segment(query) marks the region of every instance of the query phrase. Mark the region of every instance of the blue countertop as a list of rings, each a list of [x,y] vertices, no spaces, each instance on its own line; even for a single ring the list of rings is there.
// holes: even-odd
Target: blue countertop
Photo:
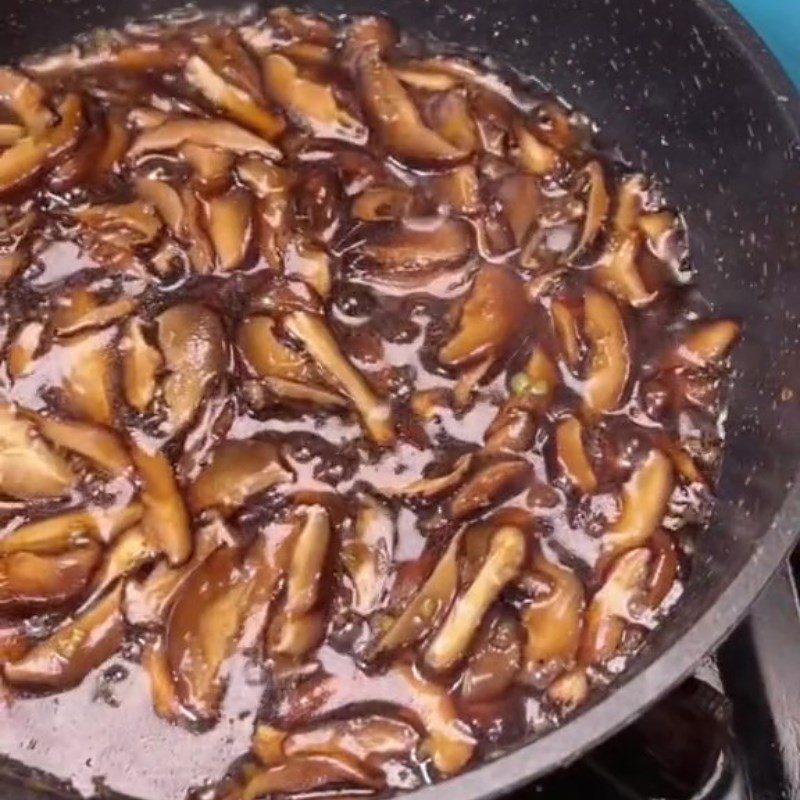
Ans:
[[[782,63],[785,69],[798,87],[800,87],[800,0],[729,0],[756,30]]]

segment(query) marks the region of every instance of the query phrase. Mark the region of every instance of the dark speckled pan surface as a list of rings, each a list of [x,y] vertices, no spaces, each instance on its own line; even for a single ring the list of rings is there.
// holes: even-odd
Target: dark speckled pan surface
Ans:
[[[690,587],[670,620],[651,637],[645,650],[616,685],[562,727],[492,763],[412,796],[417,800],[467,800],[495,795],[573,758],[636,715],[693,667],[736,623],[788,551],[800,526],[800,103],[790,84],[754,35],[726,4],[711,0],[352,0],[319,0],[305,4],[327,13],[385,11],[413,34],[465,46],[523,74],[532,75],[598,123],[602,142],[618,145],[625,158],[660,177],[669,203],[685,210],[700,287],[719,313],[744,320],[745,337],[736,354],[727,446],[716,519],[700,541]],[[99,3],[88,0],[5,0],[0,38],[4,61],[64,42],[78,32],[164,11],[175,4],[169,0]],[[2,798],[25,800],[52,796],[9,777],[0,788]],[[124,719],[120,731],[107,734],[124,747]]]

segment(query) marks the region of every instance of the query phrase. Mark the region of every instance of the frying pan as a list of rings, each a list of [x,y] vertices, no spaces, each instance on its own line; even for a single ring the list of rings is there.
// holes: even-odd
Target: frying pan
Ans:
[[[800,98],[760,41],[728,5],[717,0],[352,0],[313,0],[305,5],[329,13],[385,12],[418,37],[432,37],[494,57],[499,64],[536,77],[599,124],[605,144],[615,143],[629,162],[662,177],[667,201],[685,211],[700,287],[719,313],[742,319],[746,334],[735,355],[727,441],[716,517],[697,542],[693,573],[682,601],[623,676],[562,726],[492,762],[413,795],[414,800],[475,800],[500,794],[573,759],[629,721],[670,688],[732,629],[792,547],[800,520]],[[82,31],[168,10],[176,0],[136,0],[126,3],[79,0],[3,0],[0,39],[3,62],[63,42]],[[40,800],[58,795],[11,765],[0,783],[0,795],[11,800]],[[124,719],[120,720],[119,742],[124,742]]]

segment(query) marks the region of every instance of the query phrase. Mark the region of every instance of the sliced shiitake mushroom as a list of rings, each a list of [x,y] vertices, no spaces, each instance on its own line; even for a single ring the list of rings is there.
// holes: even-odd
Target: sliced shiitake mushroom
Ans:
[[[587,201],[586,214],[580,237],[568,258],[573,259],[579,255],[594,242],[602,229],[608,215],[610,204],[610,198],[606,186],[601,164],[597,161],[590,161],[581,171],[581,175],[586,182]]]
[[[174,720],[179,716],[181,709],[170,668],[164,648],[163,641],[159,638],[156,642],[146,644],[142,653],[142,665],[149,679],[150,692],[155,713],[163,719]]]
[[[77,143],[84,124],[82,103],[79,96],[71,93],[66,95],[58,107],[59,122],[36,135],[23,138],[0,154],[0,192],[6,192],[32,179],[54,159]]]
[[[17,143],[25,134],[25,129],[19,125],[8,123],[0,124],[0,147],[8,147]]]
[[[556,678],[547,689],[547,698],[564,712],[575,708],[583,703],[589,694],[589,684],[585,668],[577,667]]]
[[[660,524],[664,516],[674,483],[673,469],[669,458],[659,450],[653,448],[622,489],[621,508],[619,516],[603,536],[603,552],[606,557],[611,557],[624,551],[644,545]]]
[[[517,576],[524,560],[526,551],[525,536],[522,530],[513,526],[502,526],[493,534],[485,561],[470,586],[457,598],[444,622],[426,651],[425,662],[430,668],[438,671],[449,670],[464,657],[471,642],[486,613],[508,583]]]
[[[119,475],[124,473],[131,467],[131,459],[120,437],[114,432],[100,425],[69,420],[61,420],[39,414],[31,414],[39,430],[47,439],[57,446],[71,451],[84,457],[111,475]]]
[[[6,67],[0,70],[0,104],[8,107],[22,122],[30,134],[35,135],[41,134],[55,122],[55,116],[47,104],[45,92],[41,85],[19,71]]]
[[[631,616],[631,601],[644,592],[652,553],[645,547],[630,550],[619,557],[610,569],[603,585],[594,596],[588,606],[584,630],[582,634],[579,656],[580,663],[586,665],[602,663],[614,655],[618,649],[625,627],[626,622]]]
[[[434,766],[444,776],[452,775],[460,771],[472,757],[476,746],[476,741],[468,727],[457,715],[453,701],[445,689],[435,683],[424,680],[409,665],[401,664],[394,668],[393,673],[404,679],[410,694],[409,700],[411,709],[420,717],[428,735],[427,739],[423,746],[431,756]]]
[[[300,279],[312,288],[323,300],[329,296],[332,286],[332,277],[329,257],[325,250],[313,247],[299,241],[293,241],[288,244],[284,253],[284,271],[287,277]]]
[[[129,580],[125,586],[124,611],[126,619],[133,625],[153,626],[162,624],[166,613],[183,585],[193,573],[224,540],[216,526],[212,527],[208,526],[200,529],[195,539],[194,548],[190,560],[175,569],[165,561],[158,563],[146,577],[140,580]]]
[[[24,324],[16,333],[9,346],[6,356],[6,368],[12,381],[25,375],[32,367],[45,327],[43,323],[36,321]]]
[[[112,329],[108,329],[95,332],[75,335],[64,340],[60,352],[63,359],[62,374],[62,392],[65,403],[74,414],[99,424],[111,426],[114,421],[115,384],[114,377],[115,367],[112,349],[116,331]]]
[[[478,211],[480,203],[480,185],[474,166],[465,163],[445,172],[435,174],[430,181],[430,191],[433,198],[442,209],[454,211],[463,214],[472,214]]]
[[[336,756],[317,754],[311,754],[304,756],[297,756],[281,764],[257,771],[249,779],[237,796],[244,800],[255,800],[262,797],[280,794],[292,794],[299,791],[309,793],[331,787],[353,786],[374,791],[384,788],[385,780],[381,774],[360,765],[357,761],[342,754]]]
[[[382,59],[376,49],[366,49],[358,54],[355,63],[355,79],[366,115],[384,147],[397,157],[416,165],[448,163],[462,159],[469,155],[469,151],[451,144],[444,137],[425,125],[416,107],[401,83],[390,68]]]
[[[523,612],[522,620],[527,632],[525,651],[526,670],[532,674],[554,663],[562,668],[570,665],[577,654],[583,625],[584,591],[582,582],[572,570],[549,559],[537,548],[532,563],[533,574],[544,578],[548,585],[547,593],[533,599]]]
[[[163,359],[160,352],[146,340],[141,319],[130,319],[125,328],[125,333],[120,345],[122,357],[122,379],[124,395],[128,403],[140,412],[145,412],[155,396],[157,385],[157,375],[163,363]]]
[[[458,569],[458,556],[461,543],[461,536],[455,536],[425,582],[406,606],[403,612],[379,641],[375,650],[375,654],[399,648],[413,643],[434,628],[445,614],[457,592],[459,580]]]
[[[0,555],[25,551],[35,553],[58,553],[83,544],[90,538],[106,544],[121,532],[140,521],[143,514],[143,506],[137,502],[123,506],[112,507],[108,509],[90,508],[67,512],[26,524],[7,533],[0,540]]]
[[[145,564],[154,560],[159,556],[159,551],[151,542],[142,525],[138,524],[131,527],[121,534],[111,545],[104,556],[102,564],[92,578],[91,587],[93,593],[102,593],[117,580],[122,576],[126,576]]]
[[[665,369],[680,367],[701,368],[720,361],[726,357],[739,336],[741,326],[736,321],[725,319],[701,322],[692,327],[668,353],[661,363]]]
[[[335,755],[345,753],[362,762],[372,762],[393,756],[407,756],[412,754],[420,739],[420,735],[410,723],[394,717],[374,714],[324,722],[309,729],[287,733],[262,725],[255,730],[253,750],[265,764],[278,763],[286,758],[314,753]],[[268,742],[277,742],[279,736],[280,745],[276,747]]]
[[[281,342],[275,334],[276,323],[272,318],[258,315],[246,318],[239,327],[237,334],[238,346],[248,365],[272,392],[280,398],[291,401],[307,402],[316,405],[337,407],[347,405],[345,398],[321,384],[321,377],[313,363],[303,354],[291,349]]]
[[[55,555],[41,555],[25,552],[13,553],[0,558],[0,609],[27,610],[58,606],[79,595],[88,583],[91,574],[99,559],[100,549],[95,543],[89,542],[84,546]]]
[[[359,248],[369,265],[374,265],[382,278],[399,280],[436,268],[459,266],[469,255],[472,243],[469,226],[465,221],[446,217],[404,219],[400,222],[375,223],[363,229],[364,241]]]
[[[121,611],[122,585],[120,584],[89,608],[63,624],[48,638],[38,644],[17,661],[5,664],[3,670],[4,677],[10,684],[31,687],[44,687],[63,690],[79,684],[90,671],[104,662],[120,648],[123,639],[124,625]]]
[[[584,304],[585,333],[590,350],[588,373],[583,383],[582,390],[584,412],[590,419],[616,407],[621,399],[630,373],[630,355],[627,334],[623,318],[614,300],[602,292],[590,290],[586,293]]]
[[[637,264],[641,243],[641,237],[637,230],[626,235],[613,237],[593,272],[595,278],[599,284],[621,300],[636,307],[646,305],[655,297],[655,293],[648,290],[639,271]]]
[[[181,152],[185,160],[192,167],[194,182],[203,194],[213,193],[223,190],[230,184],[235,156],[231,151],[188,143],[181,146]]]
[[[512,395],[506,402],[488,428],[485,436],[486,448],[491,451],[507,451],[520,452],[528,448],[532,442],[535,431],[535,419],[549,409],[560,378],[554,362],[541,346],[536,345],[533,349],[524,370],[514,375],[511,380],[511,389]]]
[[[254,98],[242,89],[230,83],[219,75],[200,56],[193,56],[187,61],[184,74],[188,82],[202,93],[207,100],[221,109],[239,123],[253,129],[267,140],[274,140],[285,130],[285,123],[283,119],[256,102]]]
[[[277,447],[270,442],[254,439],[222,442],[213,452],[209,464],[203,468],[189,488],[187,497],[189,506],[193,513],[199,513],[210,508],[217,508],[225,514],[234,512],[253,494],[264,491],[278,484],[293,480],[293,473],[283,464]]]
[[[149,153],[176,150],[186,143],[190,143],[206,147],[215,147],[228,150],[240,154],[256,153],[274,160],[280,160],[281,154],[277,148],[265,139],[233,123],[222,120],[185,117],[181,118],[170,118],[160,125],[144,130],[139,136],[128,151],[129,158],[135,158]]]
[[[521,283],[514,273],[506,267],[493,264],[484,264],[477,272],[461,313],[457,330],[453,336],[439,351],[439,359],[448,366],[456,366],[485,355],[499,356],[514,337],[518,336],[525,319],[527,305]]]
[[[9,404],[0,404],[0,490],[3,494],[22,499],[58,497],[68,494],[77,481],[77,477],[67,461],[40,438],[33,423],[19,414],[16,408]]]
[[[558,163],[558,153],[552,148],[535,136],[523,122],[516,120],[514,126],[514,131],[517,143],[516,155],[521,167],[535,175],[544,175],[553,171]]]
[[[475,643],[462,675],[460,689],[461,698],[470,703],[480,703],[498,698],[505,694],[514,681],[521,666],[523,650],[523,629],[515,615],[505,608],[491,620],[476,637]]]
[[[553,299],[550,305],[554,328],[559,338],[560,346],[568,364],[572,368],[576,367],[581,356],[582,345],[579,338],[576,316],[566,303],[558,299]]]
[[[184,216],[185,212],[183,203],[177,190],[166,181],[154,178],[145,178],[141,177],[135,179],[134,183],[138,196],[144,201],[150,204],[158,213],[171,232],[176,236],[182,239],[185,235]]]
[[[580,421],[574,417],[568,417],[558,424],[555,434],[557,458],[560,468],[568,478],[582,493],[589,494],[594,492],[597,486],[597,479],[583,443],[583,427]]]
[[[377,397],[364,378],[345,357],[335,339],[321,317],[302,311],[296,311],[286,316],[285,325],[288,331],[301,341],[308,353],[315,361],[342,389],[351,400],[359,412],[368,432],[377,443],[384,445],[391,443],[394,438],[391,410],[389,404]]]
[[[450,471],[443,475],[431,478],[420,478],[398,489],[394,493],[402,497],[428,499],[435,498],[450,491],[462,482],[472,467],[473,461],[473,454],[467,453],[458,458]]]
[[[162,552],[173,566],[179,565],[187,560],[191,554],[192,540],[189,517],[170,462],[163,453],[134,444],[131,448],[131,455],[142,482],[141,501],[144,507],[143,527],[150,542]]]
[[[104,327],[125,317],[135,310],[138,304],[135,298],[123,297],[107,303],[102,303],[91,293],[84,290],[78,290],[67,295],[54,311],[51,318],[51,323],[55,334],[59,336],[67,336],[84,331],[88,329]]]
[[[450,504],[451,515],[455,519],[461,519],[488,507],[520,489],[530,474],[530,466],[526,461],[506,459],[489,463],[479,469],[454,495]]]
[[[209,236],[216,252],[219,266],[223,271],[230,271],[240,266],[245,259],[253,232],[251,195],[242,189],[234,189],[226,194],[214,196],[207,204]]]
[[[341,548],[341,560],[352,581],[354,598],[351,606],[354,612],[366,617],[378,608],[378,604],[387,586],[395,544],[395,525],[390,511],[384,504],[367,494],[362,494],[359,500],[359,506],[352,537],[344,541]]]
[[[160,231],[163,224],[151,204],[137,200],[124,204],[97,204],[73,211],[73,216],[86,226],[102,235],[106,233],[115,234],[121,231],[132,245],[150,244]]]
[[[303,519],[294,542],[286,582],[286,592],[283,609],[288,616],[300,616],[311,610],[317,602],[319,595],[320,583],[331,534],[331,527],[328,513],[324,507],[317,505],[306,507],[303,513]]]
[[[408,216],[413,202],[413,195],[406,187],[398,186],[371,186],[366,188],[353,199],[350,212],[352,217],[368,222],[401,220]]]
[[[212,719],[216,716],[224,685],[224,666],[234,647],[243,623],[251,581],[242,565],[242,552],[231,546],[222,546],[213,552],[185,581],[169,615],[166,631],[166,655],[174,680],[177,694],[182,704],[202,719]]]
[[[455,147],[469,153],[474,152],[480,145],[480,129],[472,115],[467,94],[464,90],[454,89],[432,98],[426,108],[426,116],[434,131]]]
[[[227,356],[225,334],[218,316],[204,305],[192,303],[182,303],[169,308],[158,317],[158,338],[168,375],[163,385],[164,398],[168,406],[170,421],[174,429],[181,429],[192,421],[208,388],[222,374]]]
[[[366,127],[346,111],[337,101],[332,87],[302,76],[296,65],[284,55],[273,53],[264,57],[263,66],[264,82],[267,90],[274,100],[311,130],[314,135],[323,138],[341,138],[350,142],[365,143],[368,133]]]
[[[325,609],[318,608],[300,615],[290,615],[282,609],[275,614],[267,632],[267,648],[270,655],[284,657],[299,660],[303,658],[320,645],[325,636],[327,620]]]

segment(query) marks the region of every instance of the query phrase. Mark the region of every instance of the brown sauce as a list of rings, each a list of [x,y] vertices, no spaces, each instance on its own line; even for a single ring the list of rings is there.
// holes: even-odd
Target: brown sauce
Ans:
[[[377,794],[436,781],[558,723],[613,680],[681,595],[694,539],[709,514],[722,444],[723,390],[737,323],[713,319],[693,287],[681,219],[664,206],[652,182],[595,150],[587,121],[552,98],[504,81],[472,62],[422,52],[381,18],[328,21],[279,8],[262,19],[159,21],[89,38],[68,51],[0,70],[0,332],[0,660],[5,703],[0,752],[90,793],[98,783],[130,796],[178,800],[191,792],[235,800],[322,792]]]

